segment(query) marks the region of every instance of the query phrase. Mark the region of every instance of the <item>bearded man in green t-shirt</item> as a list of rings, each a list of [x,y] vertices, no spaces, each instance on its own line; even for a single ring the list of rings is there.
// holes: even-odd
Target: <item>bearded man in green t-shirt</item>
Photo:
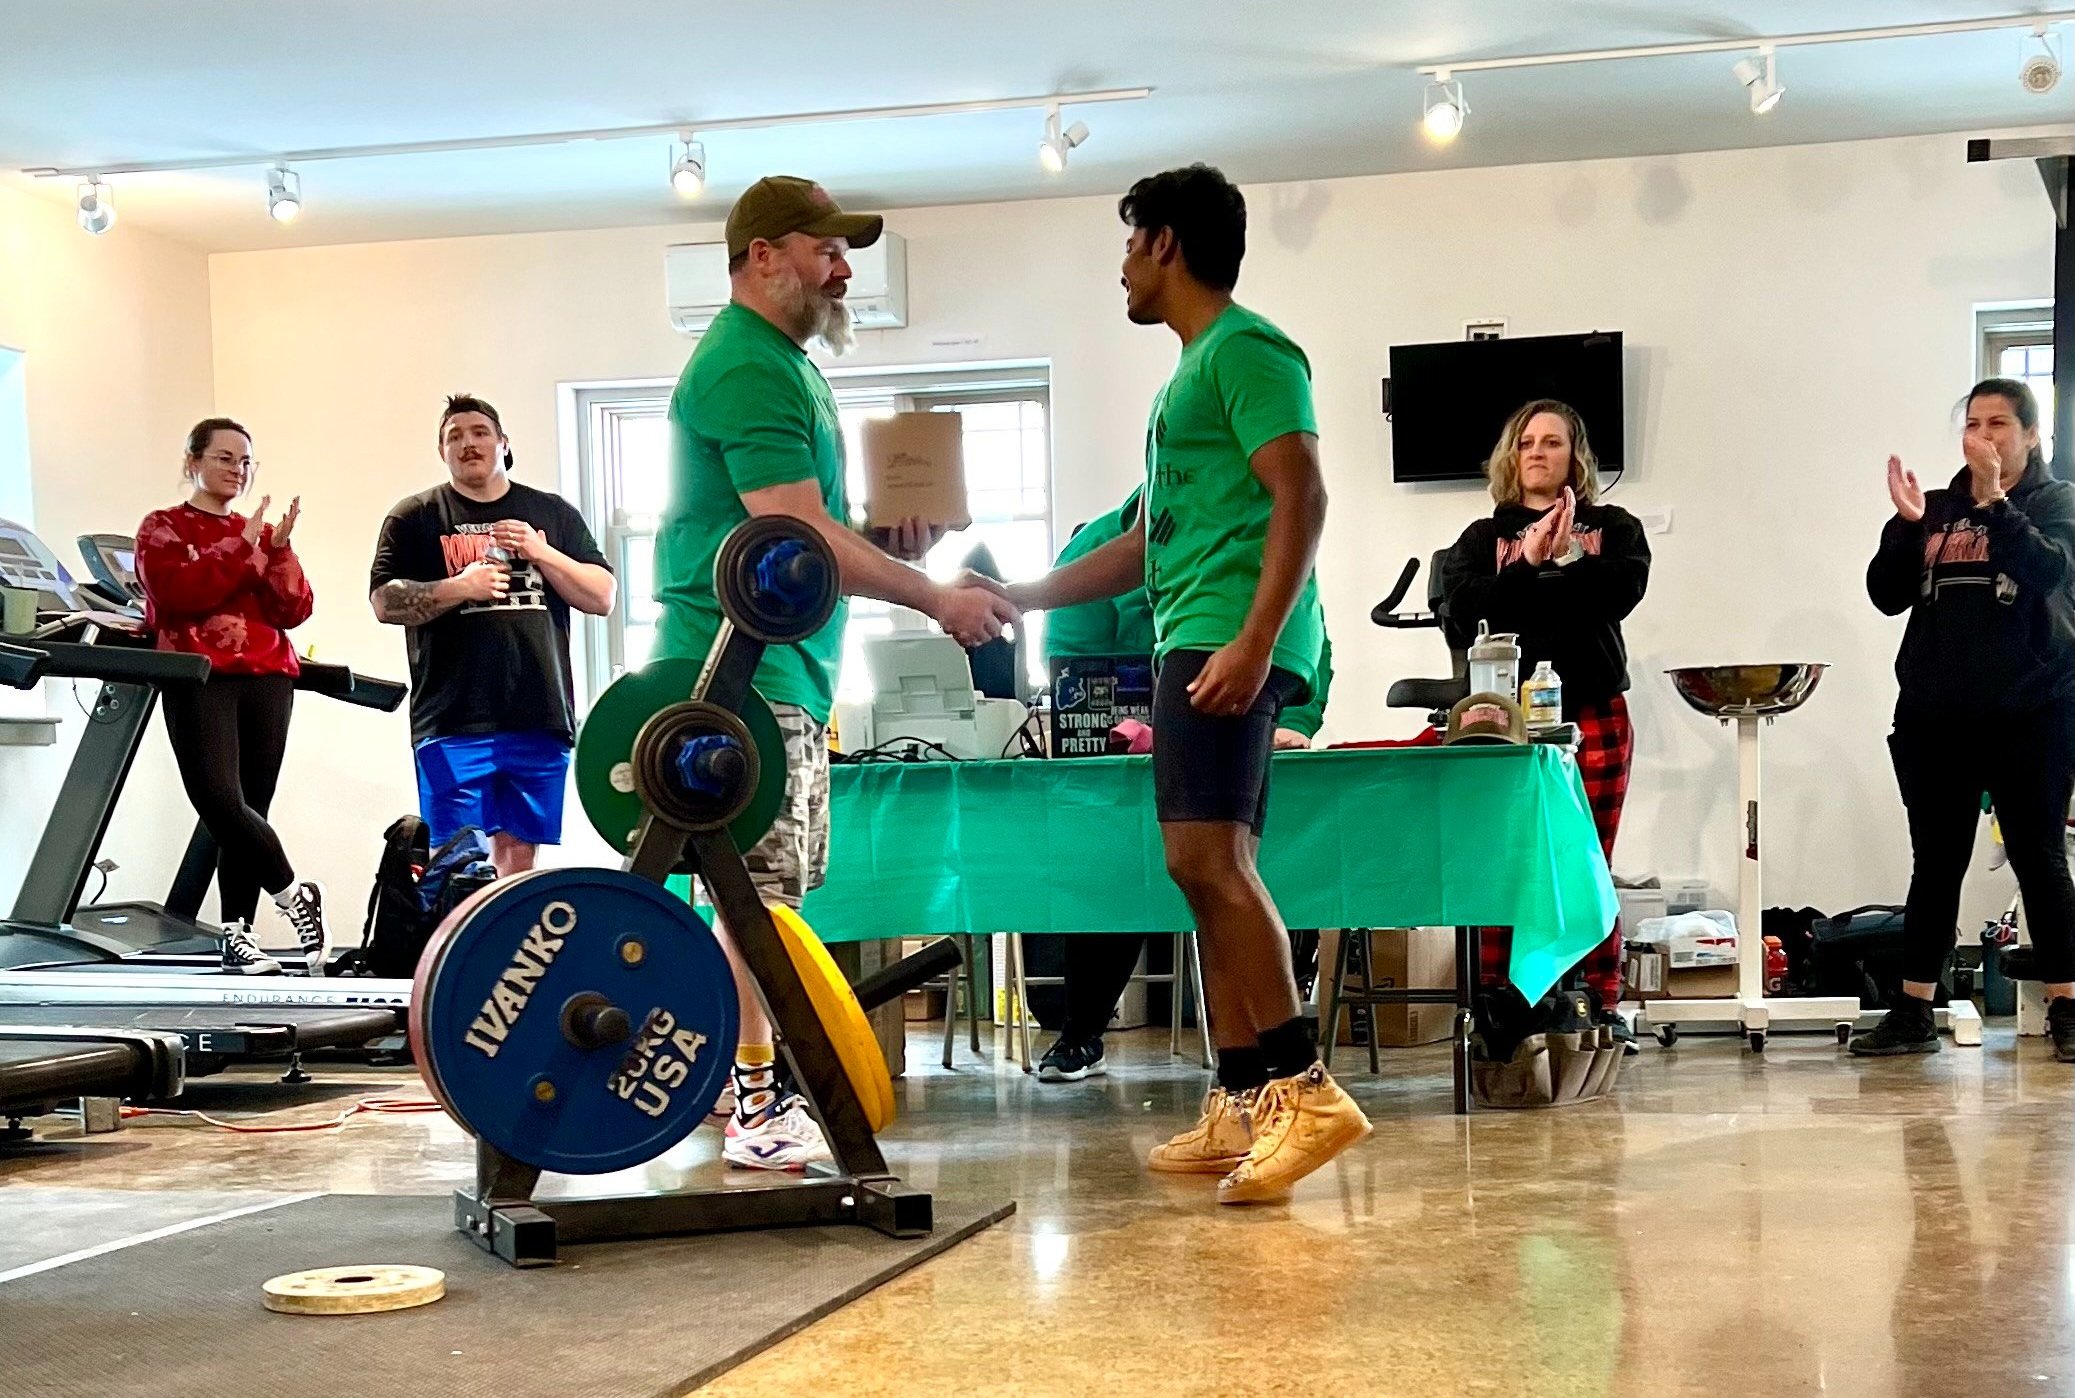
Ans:
[[[714,581],[715,558],[729,533],[752,515],[789,514],[815,527],[835,551],[843,594],[881,599],[924,612],[964,646],[988,642],[1017,617],[1008,602],[981,588],[941,585],[852,531],[845,483],[844,438],[831,388],[806,349],[818,340],[839,354],[850,346],[847,251],[873,243],[883,231],[879,216],[846,214],[819,184],[792,177],[766,177],[743,192],[725,223],[732,297],[700,339],[670,400],[671,490],[655,546],[656,657],[706,658],[723,622]],[[828,732],[847,608],[839,604],[826,626],[800,644],[766,648],[753,680],[784,733],[788,768],[785,800],[772,827],[744,859],[763,900],[799,909],[805,894],[821,884],[828,859]],[[779,1083],[767,1009],[724,924],[715,927],[735,971],[742,1012],[733,1081],[736,1102],[726,1126],[723,1159],[742,1168],[797,1170],[829,1156],[823,1133],[801,1099]],[[889,545],[903,557],[919,559],[936,538],[921,521],[896,526]]]
[[[1138,325],[1166,324],[1183,345],[1174,372],[1152,405],[1145,442],[1145,492],[1139,527],[1034,582],[1001,589],[1020,610],[1051,610],[1146,587],[1155,626],[1154,772],[1156,805],[1169,870],[1196,916],[1219,1076],[1196,1126],[1153,1150],[1149,1164],[1158,1171],[1219,1174],[1221,1203],[1271,1200],[1370,1132],[1368,1120],[1319,1063],[1314,1026],[1301,1016],[1286,929],[1255,867],[1278,717],[1285,707],[1303,703],[1318,684],[1324,624],[1312,567],[1326,512],[1307,359],[1280,329],[1232,300],[1245,245],[1245,199],[1220,172],[1200,164],[1141,179],[1119,203],[1129,231],[1122,272],[1129,318]]]

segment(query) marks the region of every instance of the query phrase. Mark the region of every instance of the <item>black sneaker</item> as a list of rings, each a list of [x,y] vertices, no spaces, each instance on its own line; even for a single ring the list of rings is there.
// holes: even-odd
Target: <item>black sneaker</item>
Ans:
[[[258,945],[248,925],[242,921],[232,921],[224,926],[220,969],[227,974],[264,975],[280,975],[284,970],[278,961],[264,952]]]
[[[1889,1010],[1877,1026],[1867,1033],[1853,1035],[1849,1045],[1850,1053],[1859,1056],[1891,1056],[1920,1053],[1935,1053],[1941,1050],[1933,1008],[1930,1003],[1905,994],[1901,1002]],[[2075,1002],[2071,1002],[2070,1014],[2075,1016]],[[2071,1026],[2071,1034],[2075,1034],[2075,1026]]]
[[[2058,996],[2047,1005],[2047,1034],[2052,1043],[2055,1058],[2059,1061],[2075,1063],[2075,1000]]]
[[[310,976],[322,976],[324,961],[329,949],[329,930],[324,908],[324,891],[321,884],[307,879],[298,882],[286,891],[286,898],[276,898],[276,906],[295,932]]]
[[[1047,1050],[1040,1063],[1037,1077],[1043,1082],[1072,1082],[1107,1073],[1103,1043],[1100,1038],[1070,1042],[1063,1036]]]
[[[1632,1029],[1627,1019],[1616,1011],[1604,1010],[1596,1014],[1594,1022],[1610,1029],[1616,1042],[1622,1045],[1625,1055],[1632,1056],[1639,1053],[1639,1048]]]

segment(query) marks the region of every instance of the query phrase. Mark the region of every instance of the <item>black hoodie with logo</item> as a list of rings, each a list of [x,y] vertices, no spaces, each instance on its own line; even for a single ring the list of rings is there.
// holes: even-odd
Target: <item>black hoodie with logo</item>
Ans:
[[[1526,679],[1543,659],[1549,660],[1562,681],[1565,718],[1575,718],[1581,708],[1601,704],[1628,689],[1627,654],[1620,624],[1644,597],[1652,557],[1639,522],[1619,506],[1580,503],[1575,508],[1572,533],[1580,548],[1571,561],[1531,565],[1522,556],[1522,536],[1547,513],[1519,504],[1498,506],[1493,515],[1470,525],[1442,560],[1440,613],[1448,643],[1457,650],[1471,645],[1481,620],[1495,633],[1516,632],[1522,649],[1521,678]]]
[[[1866,575],[1869,597],[1884,615],[1911,614],[1895,664],[1902,709],[2020,714],[2075,694],[2075,486],[2052,477],[2036,457],[2005,500],[1985,509],[1974,505],[1969,470],[1962,469],[1947,488],[1928,492],[1922,521],[1890,518]]]

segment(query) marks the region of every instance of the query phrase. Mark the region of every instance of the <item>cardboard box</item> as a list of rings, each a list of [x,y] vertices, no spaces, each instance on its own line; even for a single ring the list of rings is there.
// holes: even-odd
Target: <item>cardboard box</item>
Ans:
[[[1455,940],[1451,929],[1377,929],[1370,935],[1371,983],[1375,988],[1450,989],[1455,985]],[[1380,1047],[1402,1047],[1445,1041],[1451,1033],[1456,1009],[1450,1005],[1419,1005],[1415,1006],[1375,1006],[1370,1009]],[[1336,954],[1335,943],[1343,933],[1327,932],[1321,939],[1321,974],[1330,974]],[[1350,1006],[1341,1026],[1339,1044],[1351,1045],[1356,1009]],[[1360,976],[1350,975],[1358,989]]]
[[[962,416],[955,412],[913,412],[866,420],[861,430],[867,489],[867,524],[874,528],[887,528],[911,517],[955,530],[971,526],[963,458]]]
[[[1624,950],[1624,998],[1632,1001],[1732,999],[1739,995],[1739,967],[1735,965],[1683,968],[1670,967],[1667,949],[1650,943],[1631,943]]]

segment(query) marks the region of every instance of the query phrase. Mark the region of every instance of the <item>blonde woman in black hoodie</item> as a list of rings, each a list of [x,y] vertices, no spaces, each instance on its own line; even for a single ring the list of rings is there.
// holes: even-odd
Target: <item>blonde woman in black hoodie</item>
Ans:
[[[1651,555],[1638,520],[1617,506],[1600,503],[1596,463],[1582,419],[1570,406],[1554,400],[1536,400],[1512,415],[1486,466],[1495,512],[1469,526],[1443,560],[1441,617],[1451,646],[1467,647],[1482,621],[1495,633],[1516,632],[1522,651],[1522,678],[1548,659],[1562,680],[1564,717],[1580,729],[1579,764],[1604,850],[1611,857],[1629,777],[1633,738],[1625,695],[1629,682],[1622,622],[1642,599],[1648,583]],[[1597,999],[1598,1017],[1632,1045],[1631,1031],[1615,1011],[1621,997],[1622,949],[1617,928],[1581,963],[1587,987]],[[1481,981],[1495,984],[1508,969],[1510,942],[1503,929],[1484,929]]]
[[[2039,978],[2046,982],[2048,1031],[2057,1060],[2075,1063],[2075,881],[2071,881],[2063,834],[2075,777],[2075,487],[2050,476],[2039,446],[2039,407],[2029,387],[2013,379],[1987,379],[1966,398],[1962,467],[1946,488],[1926,492],[1896,456],[1888,460],[1888,489],[1895,508],[1867,574],[1868,595],[1884,615],[1910,614],[1895,667],[1900,689],[1889,745],[1910,827],[1914,867],[1905,911],[1905,996],[1873,1032],[1853,1039],[1852,1052],[1873,1057],[1939,1050],[1931,1003],[1946,959],[1956,946],[1959,894],[1975,841],[1984,790],[1993,801],[2023,897]]]

